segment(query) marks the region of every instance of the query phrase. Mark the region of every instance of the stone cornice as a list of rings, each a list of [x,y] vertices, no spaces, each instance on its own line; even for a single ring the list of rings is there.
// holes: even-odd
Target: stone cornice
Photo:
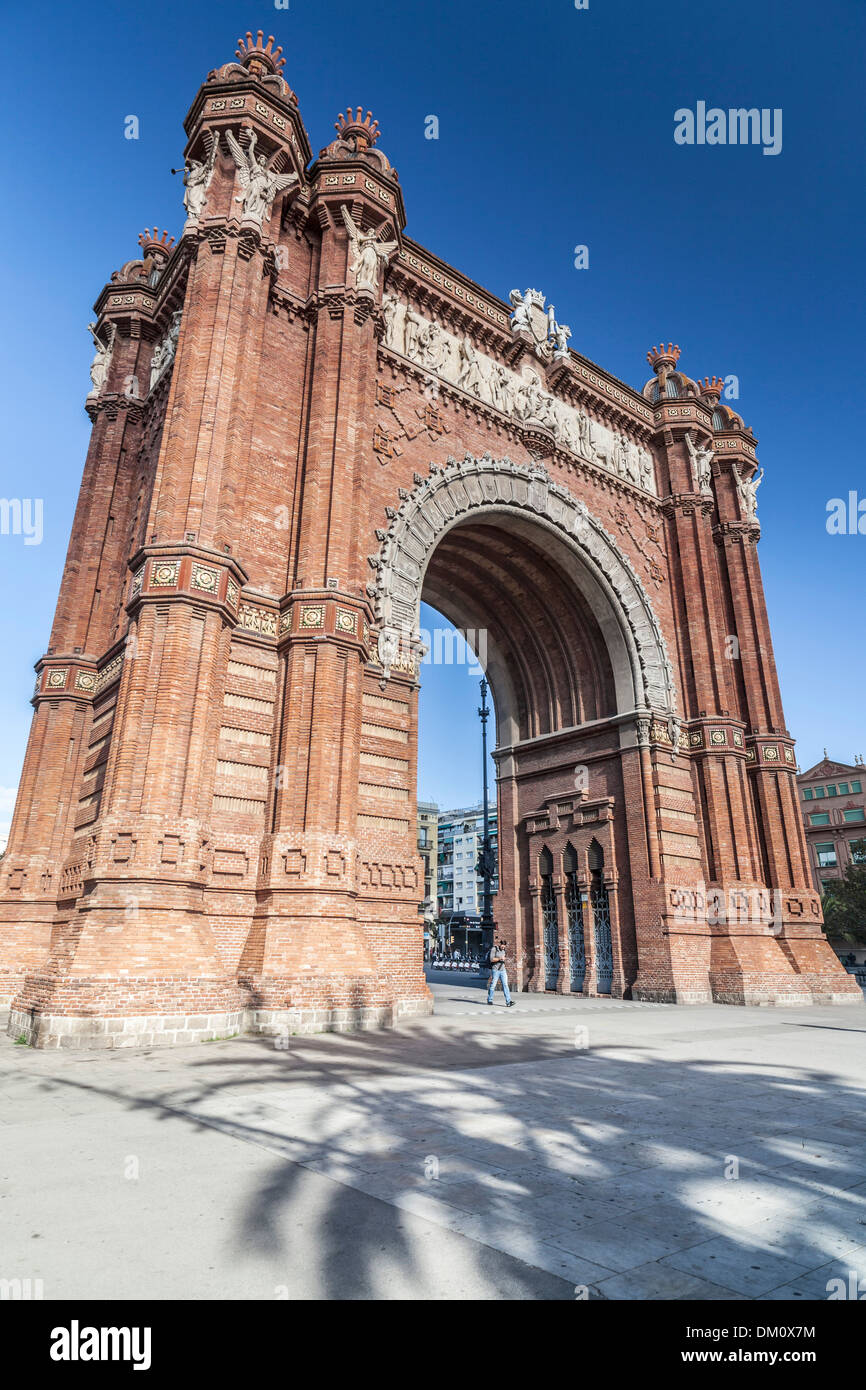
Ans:
[[[386,171],[374,168],[362,158],[349,156],[341,159],[320,157],[308,171],[307,177],[312,190],[311,205],[320,202],[328,204],[335,198],[338,203],[367,200],[384,216],[390,218],[396,237],[400,240],[406,217],[402,191],[398,181]]]
[[[88,395],[85,400],[85,409],[92,422],[95,424],[100,414],[104,414],[110,422],[116,420],[120,414],[125,413],[132,424],[142,424],[145,415],[148,398],[121,393],[109,392],[98,395]]]
[[[285,143],[291,146],[298,170],[302,175],[312,156],[310,142],[297,106],[251,76],[242,77],[239,73],[234,79],[207,81],[199,90],[184,121],[184,128],[189,136],[185,153],[188,157],[194,148],[204,121],[212,128],[235,127],[240,124],[255,126],[258,133],[265,133],[277,144]]]
[[[369,605],[365,599],[326,589],[295,591],[287,595],[280,602],[278,641],[280,645],[303,641],[330,641],[357,648],[364,659],[370,659],[370,646]]]
[[[241,602],[241,589],[247,578],[246,571],[232,556],[190,542],[183,543],[150,544],[140,549],[129,563],[132,573],[126,610],[133,616],[143,602],[194,601],[219,607],[230,622],[239,622]]]
[[[31,702],[35,706],[42,700],[70,699],[90,702],[120,678],[125,654],[126,638],[112,645],[102,657],[96,658],[81,653],[63,654],[49,652],[36,663],[37,678],[36,687]]]
[[[707,492],[670,493],[660,501],[660,507],[666,516],[673,517],[678,511],[684,515],[691,515],[698,512],[705,516],[711,515],[715,509],[716,504],[714,494]]]
[[[761,770],[784,771],[796,778],[797,772],[795,742],[787,732],[753,732],[745,735],[746,759],[751,770],[756,771]]]
[[[761,531],[760,523],[756,520],[749,521],[739,520],[721,520],[713,528],[713,535],[715,543],[721,546],[728,545],[755,543],[760,539]]]

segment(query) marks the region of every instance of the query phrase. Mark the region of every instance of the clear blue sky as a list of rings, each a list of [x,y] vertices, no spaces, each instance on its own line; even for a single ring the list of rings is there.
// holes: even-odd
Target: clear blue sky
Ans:
[[[238,34],[261,27],[281,42],[315,152],[332,138],[335,114],[349,102],[371,107],[383,130],[381,145],[401,173],[411,235],[499,294],[531,284],[543,290],[573,331],[572,345],[634,386],[646,379],[645,350],[663,336],[679,342],[688,374],[735,373],[740,382],[739,408],[758,436],[766,478],[760,493],[762,563],[788,722],[806,767],[827,747],[845,761],[866,747],[862,611],[866,536],[827,536],[827,499],[866,487],[864,472],[864,50],[866,10],[861,0],[731,0],[715,7],[676,0],[593,0],[584,12],[567,0],[359,4],[340,0],[291,0],[289,9],[216,0],[124,6],[88,4],[40,9],[38,43],[14,42],[4,72],[6,216],[0,225],[0,275],[7,327],[2,339],[4,495],[44,498],[44,540],[38,547],[0,535],[4,671],[0,701],[0,788],[15,788],[29,725],[32,665],[46,646],[89,430],[83,408],[91,350],[86,326],[96,294],[112,270],[137,253],[137,233],[155,221],[177,234],[182,224],[180,180],[168,172],[181,161],[183,116],[207,70],[232,58]],[[419,792],[453,805],[478,795],[477,680],[462,668],[425,668]],[[754,147],[682,147],[673,142],[675,109],[706,105],[783,108],[783,152],[770,158]],[[140,140],[124,140],[124,119],[132,113],[140,120]],[[589,246],[589,270],[573,269],[574,245]],[[439,116],[439,141],[424,139],[425,116]]]

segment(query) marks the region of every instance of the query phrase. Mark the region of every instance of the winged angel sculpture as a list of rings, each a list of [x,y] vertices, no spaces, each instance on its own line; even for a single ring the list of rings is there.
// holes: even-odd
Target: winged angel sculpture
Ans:
[[[242,203],[242,219],[254,221],[260,228],[270,215],[273,200],[278,194],[299,181],[296,173],[278,174],[269,166],[264,155],[256,155],[256,132],[251,130],[247,151],[243,150],[231,131],[226,131],[226,138],[231,154],[239,172],[242,191],[233,201]]]
[[[378,234],[371,231],[365,232],[358,228],[344,203],[340,211],[349,236],[353,259],[350,268],[355,274],[355,284],[357,289],[367,289],[377,293],[380,263],[385,265],[397,249],[398,241],[383,242],[379,240]]]

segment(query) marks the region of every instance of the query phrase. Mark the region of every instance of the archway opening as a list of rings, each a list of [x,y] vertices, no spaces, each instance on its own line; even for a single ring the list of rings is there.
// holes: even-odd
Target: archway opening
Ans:
[[[531,917],[526,897],[534,877],[541,886],[543,962],[539,988],[556,989],[566,962],[573,992],[582,990],[587,965],[576,944],[583,939],[576,851],[567,865],[548,846],[534,866],[530,860],[524,808],[574,788],[574,761],[567,734],[592,729],[606,730],[623,699],[633,705],[633,686],[623,633],[600,608],[594,579],[586,573],[578,583],[579,562],[553,533],[529,519],[490,511],[452,524],[429,553],[420,590],[419,629],[426,652],[422,661],[419,731],[419,848],[425,861],[425,946],[427,955],[448,958],[483,958],[481,877],[476,868],[481,847],[481,753],[477,708],[481,675],[489,680],[494,717],[488,731],[492,751],[490,824],[497,862],[493,920],[517,941],[516,916]],[[562,881],[574,950],[560,951],[558,918]],[[525,758],[537,749],[541,763],[534,776]],[[564,736],[563,749],[556,751],[557,736]]]

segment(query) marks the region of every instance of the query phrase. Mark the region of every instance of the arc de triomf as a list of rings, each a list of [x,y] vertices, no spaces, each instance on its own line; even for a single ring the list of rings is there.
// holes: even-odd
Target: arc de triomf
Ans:
[[[484,629],[496,716],[501,890],[495,907],[518,987],[659,1001],[753,1003],[858,1002],[862,996],[825,941],[797,806],[794,745],[785,727],[759,569],[755,436],[722,400],[722,381],[685,377],[674,345],[652,348],[650,382],[637,392],[569,348],[570,333],[535,289],[498,299],[404,236],[404,197],[369,113],[349,110],[315,160],[279,50],[259,36],[206,78],[186,119],[185,224],[177,244],[154,231],[139,237],[142,253],[113,274],[97,300],[88,412],[94,424],[50,644],[38,664],[34,719],[1,883],[0,981],[13,1035],[44,1047],[145,1045],[254,1032],[371,1026],[431,1008],[423,971],[416,796],[419,601],[429,601],[459,628]]]

